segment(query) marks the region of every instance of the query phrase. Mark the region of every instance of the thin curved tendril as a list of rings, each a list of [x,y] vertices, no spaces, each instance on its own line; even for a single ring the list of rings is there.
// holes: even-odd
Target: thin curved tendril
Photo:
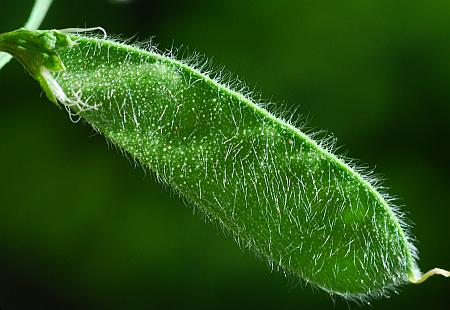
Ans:
[[[435,268],[431,270],[430,270],[422,275],[420,278],[411,280],[409,281],[414,284],[419,284],[424,282],[429,278],[432,276],[436,275],[440,275],[446,277],[450,277],[450,272],[446,270],[439,268]]]
[[[24,27],[30,29],[38,29],[46,15],[48,11],[53,0],[36,0],[34,6],[28,19]],[[0,52],[0,71],[13,57],[8,54]]]
[[[99,27],[83,28],[71,28],[59,29],[57,30],[63,33],[69,33],[75,34],[91,32],[99,31],[102,32],[103,36],[103,39],[107,39],[107,34],[106,30],[102,27],[101,27],[97,26]]]

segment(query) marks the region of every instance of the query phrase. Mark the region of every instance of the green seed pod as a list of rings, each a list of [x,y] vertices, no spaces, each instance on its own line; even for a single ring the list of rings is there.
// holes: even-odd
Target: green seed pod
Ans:
[[[103,39],[81,36],[59,31],[33,31],[22,29],[17,31],[0,35],[0,49],[14,55],[41,85],[50,100],[67,108],[71,116],[82,118],[114,144],[125,151],[204,212],[206,216],[231,232],[240,244],[253,250],[271,264],[331,293],[358,300],[380,296],[406,282],[420,282],[433,273],[447,274],[439,269],[422,277],[416,263],[416,252],[400,214],[389,197],[378,192],[372,180],[366,177],[292,125],[274,116],[248,97],[213,79],[187,64],[156,52]]]

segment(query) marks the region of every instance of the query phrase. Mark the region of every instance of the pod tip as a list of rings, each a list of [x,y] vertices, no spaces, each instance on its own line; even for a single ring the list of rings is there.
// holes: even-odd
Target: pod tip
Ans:
[[[418,277],[410,278],[409,281],[414,284],[419,284],[424,282],[430,277],[434,275],[440,275],[446,277],[450,277],[450,272],[446,270],[439,268],[434,268],[423,274]]]

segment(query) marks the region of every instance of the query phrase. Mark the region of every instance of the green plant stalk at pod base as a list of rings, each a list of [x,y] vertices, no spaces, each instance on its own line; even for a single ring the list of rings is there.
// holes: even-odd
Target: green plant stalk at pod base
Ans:
[[[25,24],[25,28],[30,29],[38,29],[42,22],[53,1],[54,0],[36,0],[34,6],[30,15],[26,23]],[[5,65],[11,60],[11,55],[0,52],[0,69]]]
[[[185,63],[155,52],[105,39],[77,35],[64,31],[37,31],[21,29],[0,35],[0,51],[8,52],[20,61],[41,86],[50,100],[65,107],[73,116],[82,118],[110,141],[154,172],[158,179],[171,185],[176,191],[201,209],[210,219],[219,223],[237,239],[240,244],[251,249],[270,263],[331,293],[358,300],[381,296],[407,282],[418,283],[437,273],[448,276],[448,272],[436,268],[422,276],[416,264],[416,252],[399,211],[388,196],[379,192],[373,180],[364,176],[330,151],[290,124],[272,115],[250,98],[211,78]]]

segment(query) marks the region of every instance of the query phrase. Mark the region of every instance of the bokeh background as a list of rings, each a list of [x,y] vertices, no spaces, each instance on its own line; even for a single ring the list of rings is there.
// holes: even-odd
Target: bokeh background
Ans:
[[[437,266],[450,268],[449,208],[450,166],[450,2],[429,0],[356,0],[328,1],[160,0],[156,1],[56,0],[42,28],[54,28],[103,26],[111,33],[146,39],[153,36],[161,49],[180,47],[187,54],[198,51],[235,74],[252,88],[259,90],[262,96],[287,107],[298,107],[295,117],[308,118],[308,127],[326,130],[339,138],[342,152],[376,169],[415,225],[413,230],[420,253],[420,265],[424,270]],[[14,61],[0,72],[0,309],[360,309],[357,305],[336,299],[274,271],[248,251],[243,251],[215,225],[207,223],[178,197],[156,182],[152,175],[133,165],[86,125],[71,123],[66,113],[47,101],[36,84]],[[419,286],[407,286],[390,298],[372,302],[369,309],[444,308],[449,302],[450,280],[436,277]],[[28,16],[33,0],[2,0],[0,4],[0,33],[20,27]]]

